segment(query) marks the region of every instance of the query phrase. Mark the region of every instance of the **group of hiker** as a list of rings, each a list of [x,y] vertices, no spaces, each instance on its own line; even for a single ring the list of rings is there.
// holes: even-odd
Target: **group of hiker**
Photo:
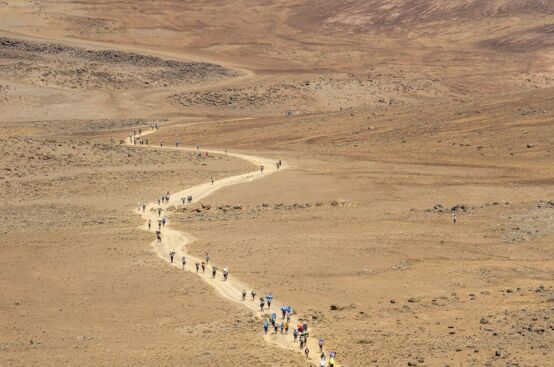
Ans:
[[[277,315],[274,311],[270,314],[266,314],[263,320],[263,325],[264,335],[268,335],[271,326],[272,334],[289,335],[291,327],[291,317],[293,310],[291,306],[281,306],[281,320],[277,321]],[[307,360],[309,357],[310,351],[308,347],[307,342],[309,335],[307,323],[299,320],[296,326],[292,331],[293,342],[298,344],[300,349],[304,351]],[[324,350],[324,344],[325,340],[322,336],[318,342],[320,353],[320,367],[334,367],[335,363],[336,353],[332,351],[328,353],[328,360]],[[264,312],[266,303],[267,303],[267,310],[271,310],[271,304],[273,300],[273,294],[270,292],[267,296],[259,298],[260,312]],[[251,290],[252,301],[254,301],[256,296],[256,290]],[[246,291],[242,290],[242,300],[246,301]]]
[[[291,306],[280,306],[281,320],[277,320],[277,313],[273,312],[264,316],[263,323],[264,335],[268,334],[271,324],[272,334],[276,334],[287,335],[292,334],[293,342],[298,344],[299,348],[303,351],[306,359],[310,358],[310,351],[307,342],[309,335],[307,322],[298,321],[295,327],[291,325],[291,317],[293,310]],[[170,199],[170,193],[168,192],[157,198],[158,206],[158,227],[155,233],[158,243],[162,243],[161,231],[167,221],[167,217],[161,215],[163,210],[160,206],[163,204],[168,204]],[[320,355],[320,367],[334,367],[335,363],[336,353],[331,351],[326,355],[324,351],[324,338],[320,338],[318,342]],[[271,310],[271,306],[274,296],[271,292],[264,297],[259,297],[259,302],[260,312],[265,312]],[[207,252],[202,261],[195,261],[195,270],[197,274],[201,271],[205,273],[210,261],[210,257]],[[130,141],[133,145],[140,144],[144,144],[148,145],[148,140],[143,140],[140,136],[143,130],[139,129],[138,132],[134,131],[132,136],[129,136]],[[192,203],[192,195],[186,195],[180,199],[183,205]],[[222,280],[227,282],[229,275],[229,270],[226,266],[222,271]],[[169,261],[173,264],[175,259],[176,253],[174,249],[169,252]],[[211,278],[215,279],[219,269],[212,265],[211,268]],[[197,145],[197,154],[199,158],[208,157],[208,151],[203,155],[200,151],[200,147]],[[146,204],[138,203],[138,211],[146,212]],[[186,269],[187,259],[184,255],[181,258],[182,269]],[[252,289],[250,293],[252,302],[256,301],[256,291]],[[247,294],[246,290],[243,290],[241,296],[242,301],[246,301]],[[152,130],[159,130],[159,124],[154,124],[150,126]],[[280,159],[276,164],[276,168],[279,170],[283,164]],[[148,230],[151,230],[152,220],[148,218]],[[264,173],[265,168],[262,164],[260,167],[260,173]],[[175,145],[179,148],[180,141],[176,139]],[[163,148],[163,140],[159,145]],[[212,177],[211,182],[215,183]]]

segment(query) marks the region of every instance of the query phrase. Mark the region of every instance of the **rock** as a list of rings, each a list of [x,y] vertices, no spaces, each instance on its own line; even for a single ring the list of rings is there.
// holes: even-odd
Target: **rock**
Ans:
[[[338,310],[338,306],[334,304],[331,304],[330,306],[330,310],[334,311]]]
[[[211,209],[211,205],[207,204],[201,204],[202,209],[206,210],[210,210]]]
[[[408,302],[413,303],[417,302],[416,301],[416,299],[412,297],[408,299]]]
[[[488,324],[489,322],[486,318],[482,317],[480,320],[480,324]]]
[[[396,304],[396,301],[393,299],[391,299],[390,302],[392,304]]]
[[[527,148],[534,148],[536,145],[537,144],[527,144]]]
[[[339,202],[336,200],[334,200],[330,202],[330,205],[335,207],[339,205]]]
[[[243,207],[242,204],[236,204],[233,206],[233,209],[239,210],[244,208]]]

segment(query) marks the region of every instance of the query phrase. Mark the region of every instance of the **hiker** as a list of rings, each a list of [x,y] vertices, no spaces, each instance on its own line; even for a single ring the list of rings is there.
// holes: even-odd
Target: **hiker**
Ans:
[[[319,343],[320,352],[323,352],[324,339],[325,338],[321,337],[320,336]]]
[[[282,321],[279,326],[280,330],[280,333],[283,334],[284,332],[284,322]]]
[[[160,141],[160,148],[164,147],[163,146],[163,141],[164,140]]]
[[[284,324],[285,335],[288,335],[289,329],[289,324],[290,323],[286,322]]]
[[[294,328],[293,333],[294,342],[297,342],[298,335],[298,331],[299,330],[295,329]]]
[[[196,273],[200,272],[199,271],[200,264],[199,262],[195,262]]]
[[[161,199],[159,197],[157,201],[158,203],[158,207],[161,203]],[[162,210],[160,208],[157,210]]]
[[[228,278],[229,272],[227,268],[224,268],[223,271],[223,279],[225,282]]]
[[[167,220],[165,216],[162,218],[162,224],[164,228]]]
[[[212,176],[211,178],[211,184],[213,185],[214,184],[214,180]]]
[[[182,256],[182,262],[183,270],[185,269],[186,261],[186,257],[184,256]]]
[[[304,351],[304,353],[307,360],[309,357],[309,353],[310,351],[308,347],[306,347]]]
[[[324,367],[326,366],[326,362],[325,355],[322,355],[321,358],[320,363],[320,367]]]
[[[264,166],[262,165],[261,164],[260,169],[261,174],[263,174],[264,170]]]
[[[178,148],[180,143],[179,139],[178,141],[177,139],[175,143],[176,147],[177,148]]]
[[[206,264],[209,264],[209,260],[210,258],[208,253],[206,251],[205,260]]]
[[[304,332],[307,332],[308,331],[308,327],[307,323],[304,322],[302,325],[302,328]]]
[[[243,290],[242,293],[242,301],[245,301],[246,299],[246,293],[247,295],[246,290]]]
[[[456,224],[457,222],[457,214],[455,213],[453,213],[452,220],[453,220],[453,224]]]
[[[287,311],[286,312],[286,308],[287,307],[283,306],[281,308],[282,315],[282,319],[284,319],[286,315]]]
[[[205,270],[206,266],[205,262],[202,262],[201,265],[203,273],[205,273]]]
[[[146,207],[146,206],[144,203],[142,206],[142,210],[144,214]]]
[[[330,353],[329,363],[329,367],[334,367],[335,365],[334,354],[334,352],[332,356]]]
[[[158,220],[158,229],[160,232],[161,228],[161,220]]]
[[[148,223],[148,229],[150,232],[151,228],[151,221],[149,218]]]
[[[187,198],[183,197],[181,199],[182,204],[184,205],[186,201],[186,199]]]
[[[169,253],[171,263],[173,263],[174,258],[175,254],[175,251],[174,250]]]
[[[259,306],[260,304],[260,311],[263,311],[264,310],[265,302],[263,298],[264,297],[260,297]]]
[[[161,233],[158,229],[158,231],[156,231],[157,242],[160,243],[162,242],[161,237]]]
[[[212,278],[215,278],[216,277],[217,269],[216,267],[212,266]]]
[[[187,200],[189,204],[192,202],[192,195],[188,195]]]
[[[252,301],[253,301],[255,300],[256,292],[254,289],[251,291]]]
[[[267,303],[268,305],[268,309],[270,309],[272,300],[273,300],[273,296],[271,292],[266,296]]]
[[[264,334],[267,335],[268,331],[269,324],[268,323],[267,319],[264,319],[263,327],[264,329]]]
[[[160,217],[161,216],[162,208],[158,208],[158,216]],[[158,200],[158,204],[160,202],[159,198]]]

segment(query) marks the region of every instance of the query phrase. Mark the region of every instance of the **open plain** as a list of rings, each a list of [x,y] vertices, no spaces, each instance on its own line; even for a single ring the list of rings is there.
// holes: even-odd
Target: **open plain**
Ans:
[[[554,360],[554,2],[547,0],[258,0],[154,0],[112,1],[0,0],[0,366],[319,366],[318,338],[325,338],[325,352],[335,351],[337,366],[431,366],[550,367]],[[263,335],[263,313],[249,295],[254,288],[260,296],[273,292],[276,306],[293,305],[293,319],[309,323],[309,359],[289,335]],[[229,281],[208,276],[212,266],[231,269]],[[196,274],[193,265],[208,253],[211,259],[207,273]],[[168,219],[158,244],[154,232],[161,217]],[[194,192],[192,203],[184,205],[180,197]],[[169,204],[158,204],[159,196],[171,193]],[[172,267],[169,258],[170,250],[178,252]],[[241,301],[241,287],[249,293],[246,301]],[[181,256],[187,256],[186,270],[181,268]]]

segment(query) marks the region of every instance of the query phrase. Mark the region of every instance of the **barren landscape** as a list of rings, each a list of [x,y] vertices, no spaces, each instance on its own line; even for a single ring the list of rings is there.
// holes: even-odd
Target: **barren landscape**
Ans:
[[[335,366],[432,366],[549,367],[554,359],[554,5],[549,0],[378,0],[318,1],[302,0],[236,1],[106,1],[0,0],[0,225],[0,366],[303,366],[320,364],[319,337],[323,339],[327,367],[331,350],[336,353]],[[293,306],[290,334],[264,333],[263,320],[284,305]],[[309,359],[291,334],[298,321],[309,324]],[[257,299],[272,292],[276,302],[260,312]],[[206,273],[194,269],[208,253],[210,260]],[[229,268],[229,279],[222,280],[223,268]],[[157,201],[169,192],[168,203]]]

